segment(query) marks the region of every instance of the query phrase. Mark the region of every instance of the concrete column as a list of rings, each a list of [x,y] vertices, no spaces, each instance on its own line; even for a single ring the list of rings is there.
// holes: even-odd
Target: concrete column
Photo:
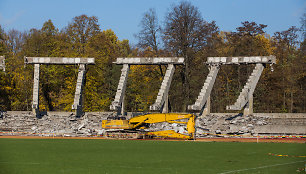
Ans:
[[[248,102],[244,109],[243,114],[244,115],[253,115],[253,94],[249,94],[251,95],[248,95]]]
[[[80,64],[79,66],[79,70],[77,79],[75,95],[74,100],[74,104],[72,105],[72,109],[75,110],[76,110],[76,116],[80,117],[83,113],[83,109],[82,111],[83,105],[83,99],[82,101],[83,95],[83,87],[85,82],[86,66],[85,64]]]
[[[243,88],[238,97],[235,103],[232,105],[226,106],[227,110],[240,110],[244,108],[249,103],[253,104],[253,100],[252,102],[247,101],[251,98],[252,100],[253,98],[253,94],[260,77],[264,67],[262,63],[257,63],[256,65]],[[253,107],[252,105],[251,107]],[[248,106],[247,108],[249,108]]]
[[[203,108],[203,112],[199,114],[202,116],[206,116],[210,114],[211,106],[211,99],[210,95],[209,95],[205,104]]]
[[[124,102],[123,104],[124,99],[126,86],[128,77],[129,69],[129,64],[124,64],[121,71],[121,74],[116,93],[115,98],[110,107],[111,110],[115,110],[119,114],[124,112]]]
[[[188,108],[190,110],[200,110],[200,114],[205,111],[206,112],[202,114],[208,114],[210,111],[210,103],[207,104],[209,98],[209,103],[210,101],[210,95],[214,84],[219,70],[219,65],[214,65],[216,66],[211,66],[210,69],[209,73],[207,77],[199,94],[197,99],[193,105],[189,105]]]
[[[168,66],[165,74],[158,94],[156,100],[154,104],[150,106],[150,110],[155,110],[159,111],[163,113],[167,113],[169,111],[168,104],[168,94],[170,87],[172,79],[175,69],[175,68],[174,64],[169,64]]]
[[[0,56],[0,69],[4,70],[2,71],[5,72],[5,56]]]
[[[121,107],[120,108],[120,112],[123,117],[124,115],[125,109],[124,111],[125,105],[125,92],[122,99]]]
[[[39,78],[40,68],[40,64],[34,64],[34,75],[33,92],[33,96],[32,107],[33,115],[34,113],[37,117],[39,114]]]
[[[164,105],[162,109],[162,113],[169,113],[169,101],[168,92],[165,97]]]

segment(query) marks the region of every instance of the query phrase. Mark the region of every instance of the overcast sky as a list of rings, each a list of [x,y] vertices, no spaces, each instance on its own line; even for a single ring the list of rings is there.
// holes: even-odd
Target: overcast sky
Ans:
[[[55,26],[60,30],[71,22],[73,17],[85,14],[89,16],[94,16],[98,17],[101,30],[112,29],[120,40],[127,39],[134,44],[138,41],[132,36],[140,30],[139,23],[144,13],[150,8],[155,8],[157,13],[158,18],[161,24],[164,20],[165,15],[172,5],[178,4],[182,0],[90,0],[0,0],[0,24],[5,31],[12,29],[16,29],[20,31],[26,31],[32,28],[40,29],[45,21],[51,19]],[[241,26],[241,22],[246,21],[253,21],[259,24],[264,24],[268,25],[265,31],[272,36],[275,31],[283,31],[292,26],[301,27],[300,19],[306,11],[306,0],[191,0],[190,2],[199,9],[204,19],[209,22],[214,20],[221,30],[226,31],[234,31],[237,27]]]

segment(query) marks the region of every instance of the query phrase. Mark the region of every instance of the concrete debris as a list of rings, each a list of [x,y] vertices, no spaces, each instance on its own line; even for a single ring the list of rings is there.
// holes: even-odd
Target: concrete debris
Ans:
[[[89,136],[99,136],[104,134],[106,130],[103,130],[101,126],[101,122],[111,116],[115,114],[110,112],[85,113],[85,115],[81,117],[76,117],[74,114],[61,112],[48,112],[47,115],[38,118],[32,115],[32,112],[3,112],[3,116],[0,119],[0,132],[4,132],[8,135],[12,135],[61,136],[69,137],[74,136],[84,137]],[[231,115],[230,114],[221,116],[212,114],[207,116],[198,117],[196,121],[196,137],[227,137],[230,135],[244,136],[271,135],[306,135],[306,118],[273,118],[266,116],[253,116]],[[187,134],[186,125],[177,123],[155,123],[150,125],[147,131],[173,130],[179,133]],[[179,121],[186,122],[186,118]],[[4,133],[0,135],[5,135]]]
[[[306,118],[271,118],[268,116],[254,116],[232,115],[227,115],[221,116],[212,114],[204,117],[198,117],[196,124],[196,137],[205,137],[220,136],[225,137],[228,135],[239,135],[244,136],[251,135],[255,136],[260,135],[306,135]],[[284,132],[281,125],[286,128]]]
[[[30,135],[36,134],[40,136],[67,136],[65,137],[74,136],[85,136],[100,135],[104,133],[101,126],[101,120],[107,119],[107,117],[112,116],[112,113],[106,113],[86,114],[82,117],[79,118],[72,114],[68,113],[60,112],[56,112],[53,114],[51,112],[45,115],[40,118],[33,116],[31,112],[12,112],[9,114],[5,113],[0,121],[0,131],[7,132],[18,132],[19,134]]]

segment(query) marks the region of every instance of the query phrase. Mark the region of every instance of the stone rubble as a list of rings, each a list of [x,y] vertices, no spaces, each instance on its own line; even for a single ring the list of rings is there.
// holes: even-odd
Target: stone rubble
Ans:
[[[0,118],[0,131],[7,132],[13,132],[21,134],[28,134],[30,135],[37,134],[41,136],[91,136],[100,134],[103,132],[101,126],[101,120],[107,119],[108,116],[113,115],[109,113],[101,114],[86,114],[82,117],[78,118],[73,114],[66,116],[55,114],[57,115],[49,114],[45,115],[40,118],[33,116],[31,112],[24,112],[20,115],[14,115],[4,114],[2,118]]]
[[[2,112],[0,115],[0,135],[13,135],[60,136],[77,136],[81,137],[92,136],[102,136],[106,131],[102,129],[101,122],[111,116],[115,116],[115,113],[108,112],[86,113],[81,117],[77,117],[72,113],[67,113],[63,114],[59,112],[55,113],[49,112],[40,118],[35,117],[31,112],[26,112],[10,113]],[[276,118],[253,116],[231,115],[230,114],[222,116],[212,115],[196,118],[196,137],[228,137],[232,135],[244,137],[249,136],[266,135],[306,135],[306,118]],[[175,123],[157,123],[151,124],[147,131],[172,130],[181,133],[187,134],[186,125]],[[185,118],[179,121],[187,121]]]

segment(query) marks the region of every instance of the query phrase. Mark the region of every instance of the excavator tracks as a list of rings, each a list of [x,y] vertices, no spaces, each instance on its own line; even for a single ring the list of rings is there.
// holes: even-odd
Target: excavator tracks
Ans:
[[[104,133],[104,137],[106,138],[115,139],[144,139],[146,138],[146,134],[145,132],[125,130],[115,130],[113,131],[107,131]]]

